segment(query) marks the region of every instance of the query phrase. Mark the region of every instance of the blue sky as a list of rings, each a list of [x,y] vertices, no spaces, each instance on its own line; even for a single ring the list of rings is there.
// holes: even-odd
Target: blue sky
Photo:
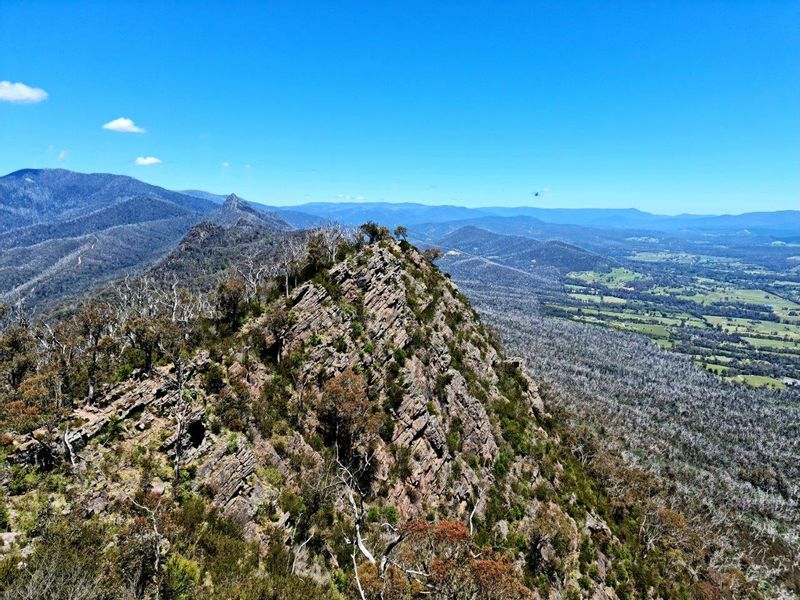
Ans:
[[[635,207],[659,213],[800,209],[800,2],[687,2],[367,2],[363,3],[61,2],[2,0],[0,7],[0,80],[45,90],[46,100],[28,103],[0,101],[0,172],[27,167],[54,167],[128,174],[172,189],[197,188],[278,204],[354,199],[478,205],[532,205],[562,207]],[[146,133],[121,133],[101,126],[124,116]],[[151,156],[162,162],[142,167],[133,161]],[[0,96],[19,98],[20,89],[5,87]]]

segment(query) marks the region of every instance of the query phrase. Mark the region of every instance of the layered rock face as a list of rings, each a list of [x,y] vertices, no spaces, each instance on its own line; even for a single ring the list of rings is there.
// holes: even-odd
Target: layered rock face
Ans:
[[[398,259],[399,246],[376,247],[361,261],[347,261],[334,268],[329,275],[341,296],[335,300],[324,287],[309,284],[296,291],[292,300],[293,323],[282,352],[286,356],[302,344],[307,350],[300,377],[301,381],[324,382],[351,368],[365,372],[375,402],[386,405],[391,386],[400,386],[402,395],[388,410],[394,427],[391,435],[384,438],[378,450],[380,467],[372,484],[375,492],[383,487],[387,500],[408,517],[424,515],[423,505],[429,509],[440,506],[461,512],[476,501],[480,490],[490,487],[489,477],[500,446],[486,408],[490,403],[506,401],[497,388],[498,378],[494,366],[505,362],[491,344],[472,310],[459,298],[456,288],[416,252]],[[409,450],[409,474],[393,480],[388,475],[397,464],[388,447],[392,446]],[[540,403],[534,383],[526,379],[525,404],[531,410]],[[461,370],[479,381],[481,400],[472,394]],[[478,474],[465,462],[465,455],[489,468]],[[352,331],[363,323],[364,332],[355,337]],[[448,436],[458,436],[458,443],[448,445]],[[399,352],[404,356],[401,366],[395,358]],[[396,374],[386,374],[396,364]],[[318,388],[304,393],[321,393]],[[426,282],[436,281],[430,290]],[[415,277],[408,270],[418,270]],[[458,353],[458,363],[451,353]]]

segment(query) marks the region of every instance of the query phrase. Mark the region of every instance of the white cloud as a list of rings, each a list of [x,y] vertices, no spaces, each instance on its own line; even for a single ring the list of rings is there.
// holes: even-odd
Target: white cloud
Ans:
[[[47,92],[40,88],[30,87],[22,83],[13,83],[9,81],[0,81],[0,101],[16,103],[36,103],[44,101],[48,98]]]
[[[63,150],[58,153],[58,160],[61,161],[65,160],[69,154],[69,150]]]
[[[121,117],[104,124],[101,128],[117,132],[128,133],[145,133],[146,130],[136,125],[131,119],[125,117]]]
[[[230,163],[226,161],[224,162],[222,162],[221,166],[226,169],[230,167]]]
[[[151,157],[137,157],[134,161],[136,165],[143,166],[149,166],[163,163],[161,160],[155,157],[149,156]]]

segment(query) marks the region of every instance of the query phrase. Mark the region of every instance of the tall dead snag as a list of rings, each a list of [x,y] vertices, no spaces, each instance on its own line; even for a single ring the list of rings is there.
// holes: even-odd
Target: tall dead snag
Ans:
[[[358,554],[360,553],[370,565],[377,568],[378,577],[382,580],[387,576],[388,568],[392,562],[390,556],[394,549],[404,540],[407,534],[403,531],[399,532],[387,523],[382,526],[392,530],[395,535],[385,546],[378,559],[368,546],[362,534],[362,530],[366,513],[362,494],[358,488],[358,476],[351,471],[345,464],[337,460],[338,474],[344,494],[350,507],[353,521],[353,538],[345,540],[352,546],[351,557],[357,589],[362,600],[368,600],[362,581],[359,566]]]
[[[335,262],[338,249],[347,239],[347,233],[341,225],[333,221],[330,221],[320,228],[315,230],[313,236],[323,253],[325,259],[329,264]]]
[[[185,394],[186,369],[189,358],[191,327],[192,322],[198,317],[199,305],[195,298],[174,286],[165,298],[165,303],[168,307],[159,321],[158,327],[160,332],[159,341],[159,350],[171,360],[174,366],[176,382],[176,398],[175,409],[176,427],[175,440],[174,475],[176,482],[179,476],[182,442],[186,422],[191,412],[191,404]]]
[[[370,564],[375,566],[378,562],[363,538],[362,531],[365,515],[361,486],[364,479],[368,478],[374,454],[374,441],[378,435],[379,421],[366,393],[366,383],[362,376],[349,369],[326,382],[319,402],[316,407],[319,418],[321,433],[328,443],[334,447],[337,472],[343,495],[350,507],[353,521],[353,538],[346,541],[353,546],[351,555],[356,583],[360,597],[366,600],[358,565],[358,553]]]
[[[267,330],[271,333],[274,338],[274,357],[277,363],[280,364],[285,338],[293,324],[293,320],[289,312],[285,307],[277,305],[273,308],[267,316],[265,325]]]
[[[187,344],[186,333],[179,323],[168,320],[161,322],[161,334],[159,342],[159,348],[173,363],[175,372],[176,390],[175,411],[176,427],[174,447],[174,478],[178,480],[181,452],[181,440],[183,436],[185,423],[190,411],[190,404],[187,400],[184,393],[185,377],[185,355]]]

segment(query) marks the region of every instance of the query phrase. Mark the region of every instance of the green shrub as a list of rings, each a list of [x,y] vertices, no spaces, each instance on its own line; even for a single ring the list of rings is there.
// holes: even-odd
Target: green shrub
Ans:
[[[161,597],[165,600],[188,600],[194,597],[193,593],[195,586],[200,582],[200,569],[196,562],[186,558],[177,553],[173,553],[167,560],[164,565],[164,572],[161,585]]]
[[[98,437],[101,444],[106,445],[111,443],[118,439],[122,436],[124,425],[123,420],[116,415],[112,415],[108,422],[103,426]]]
[[[10,527],[9,516],[4,496],[0,496],[0,531],[9,531]]]
[[[279,376],[275,376],[263,385],[259,399],[254,402],[252,407],[255,424],[260,433],[265,437],[269,437],[276,433],[282,433],[285,428],[290,415],[288,403],[289,394],[286,388],[283,378]]]
[[[406,351],[400,348],[396,348],[393,353],[393,357],[395,361],[399,366],[403,366],[408,355]]]
[[[10,470],[10,479],[7,488],[10,495],[20,495],[35,487],[38,483],[39,479],[39,475],[35,470],[17,465],[13,465]]]
[[[295,517],[306,511],[305,505],[301,496],[296,494],[288,489],[283,489],[279,498],[279,505],[283,511],[288,513]]]
[[[366,517],[367,522],[374,523],[378,521],[380,514],[380,512],[378,508],[372,505],[367,512]]]
[[[495,460],[494,470],[495,476],[500,480],[506,476],[513,462],[513,457],[509,453],[504,450],[501,450],[498,455],[496,462]]]
[[[232,454],[236,453],[239,449],[239,436],[235,433],[232,432],[229,436],[228,442],[226,448],[226,454]]]
[[[394,469],[394,471],[398,478],[405,479],[411,475],[411,450],[407,447],[398,447],[396,453],[396,463]]]
[[[455,429],[451,429],[447,436],[447,443],[448,449],[452,455],[460,451],[462,447],[462,440],[460,431]]]
[[[399,514],[397,510],[394,506],[388,505],[383,507],[382,514],[385,521],[394,526],[398,523]]]
[[[391,417],[387,417],[383,422],[379,430],[379,434],[382,440],[387,443],[390,443],[393,437],[395,426],[394,422]]]
[[[213,362],[203,376],[203,386],[206,392],[210,394],[216,394],[224,387],[224,372],[221,366]]]
[[[131,375],[134,369],[133,365],[129,364],[123,364],[118,366],[114,375],[114,379],[117,381],[123,381],[128,379]]]
[[[453,375],[448,373],[444,373],[438,375],[435,380],[433,391],[434,396],[441,401],[445,398],[447,388],[452,381]]]

